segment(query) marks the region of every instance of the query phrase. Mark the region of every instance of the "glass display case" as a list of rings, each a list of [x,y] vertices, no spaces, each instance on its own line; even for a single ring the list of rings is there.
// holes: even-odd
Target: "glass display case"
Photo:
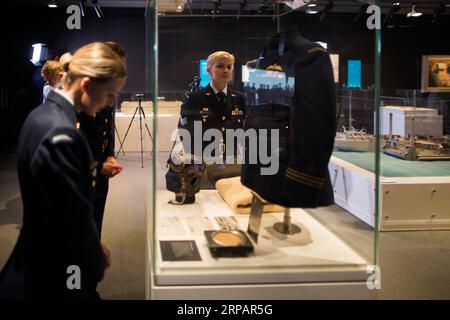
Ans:
[[[212,2],[190,1],[167,9],[167,1],[150,1],[146,13],[146,104],[148,130],[144,148],[152,154],[151,162],[142,162],[146,176],[147,244],[146,297],[150,299],[300,299],[304,298],[375,299],[379,281],[377,266],[378,217],[381,211],[380,170],[381,147],[386,143],[377,132],[383,116],[377,109],[389,99],[380,94],[380,74],[381,30],[369,30],[364,19],[355,22],[344,7],[335,1],[333,16],[325,3],[320,3],[317,15],[312,14],[313,7],[278,1]],[[201,101],[194,114],[204,126],[214,118],[218,108],[208,104],[213,93],[208,87],[211,65],[207,64],[208,55],[217,51],[228,51],[235,59],[227,95],[229,112],[217,118],[216,130],[224,132],[226,117],[232,117],[236,128],[265,134],[244,140],[241,161],[220,163],[215,153],[214,161],[194,155],[187,160],[183,130],[190,118],[192,98]],[[264,175],[271,163],[250,163],[253,150],[261,150],[267,144],[269,160],[278,162],[274,172]],[[139,99],[121,105],[122,110],[136,110]],[[245,94],[246,105],[242,108],[236,99]],[[183,155],[181,163],[175,163],[174,154]],[[226,151],[235,150],[227,142]],[[326,197],[322,195],[327,185],[329,189]],[[205,139],[203,130],[198,132]]]

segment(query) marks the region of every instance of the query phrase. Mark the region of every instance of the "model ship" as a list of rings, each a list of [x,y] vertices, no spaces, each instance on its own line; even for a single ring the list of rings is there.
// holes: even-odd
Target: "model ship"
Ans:
[[[386,154],[402,159],[415,161],[416,160],[450,160],[450,144],[448,139],[437,138],[429,139],[417,139],[414,137],[408,139],[397,137],[391,137],[385,144],[382,151]]]
[[[354,120],[352,117],[352,90],[349,90],[349,98],[348,131],[344,125],[343,128],[343,132],[337,132],[334,145],[337,150],[345,151],[368,152],[366,151],[373,152],[375,149],[375,137],[372,135],[370,135],[363,129],[358,130],[353,127],[352,123]]]
[[[346,151],[351,151],[364,152],[368,151],[373,152],[375,148],[375,136],[367,134],[367,132],[363,129],[358,130],[352,127],[350,127],[348,131],[345,126],[343,128],[343,132],[337,132],[335,139],[335,148],[339,150]]]

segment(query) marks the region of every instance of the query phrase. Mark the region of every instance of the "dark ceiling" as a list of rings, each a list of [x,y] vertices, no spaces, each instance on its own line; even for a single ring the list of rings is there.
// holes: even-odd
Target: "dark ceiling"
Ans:
[[[241,14],[250,13],[255,13],[262,7],[266,9],[265,12],[273,14],[277,0],[187,0],[183,14],[211,14],[211,10],[215,9],[215,3],[220,3],[220,14],[235,14],[238,10]],[[350,13],[356,13],[364,3],[372,4],[377,2],[381,4],[382,12],[385,13],[392,7],[393,0],[389,1],[384,0],[380,1],[372,0],[334,0],[331,12]],[[410,11],[413,3],[417,4],[416,9],[421,11],[425,14],[432,14],[437,7],[441,4],[446,5],[446,14],[450,14],[450,0],[410,0],[406,1],[400,1],[400,9],[396,14],[405,14]],[[136,8],[144,8],[148,1],[146,0],[98,0],[101,7]],[[6,0],[9,5],[22,6],[47,6],[52,0]],[[61,7],[79,3],[79,0],[53,0]],[[323,10],[329,2],[329,0],[310,1],[316,3],[319,11]],[[157,0],[161,3],[180,2],[186,0]],[[288,6],[282,5],[281,12],[289,11],[293,10]],[[304,6],[296,10],[303,12],[307,9]],[[88,4],[93,0],[87,0]],[[242,6],[246,1],[246,7]],[[292,0],[283,0],[287,2]]]

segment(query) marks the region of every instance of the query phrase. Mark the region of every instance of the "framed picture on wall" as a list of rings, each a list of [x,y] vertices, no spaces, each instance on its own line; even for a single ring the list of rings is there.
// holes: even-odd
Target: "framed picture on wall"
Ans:
[[[450,55],[423,55],[422,58],[422,79],[421,88],[422,92],[450,92]]]

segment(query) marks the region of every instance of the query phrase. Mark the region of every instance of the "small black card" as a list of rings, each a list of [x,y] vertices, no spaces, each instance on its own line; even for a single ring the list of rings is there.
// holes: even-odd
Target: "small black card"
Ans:
[[[194,240],[171,240],[169,241],[159,241],[161,250],[162,260],[165,261],[201,261],[201,258],[198,249]]]

